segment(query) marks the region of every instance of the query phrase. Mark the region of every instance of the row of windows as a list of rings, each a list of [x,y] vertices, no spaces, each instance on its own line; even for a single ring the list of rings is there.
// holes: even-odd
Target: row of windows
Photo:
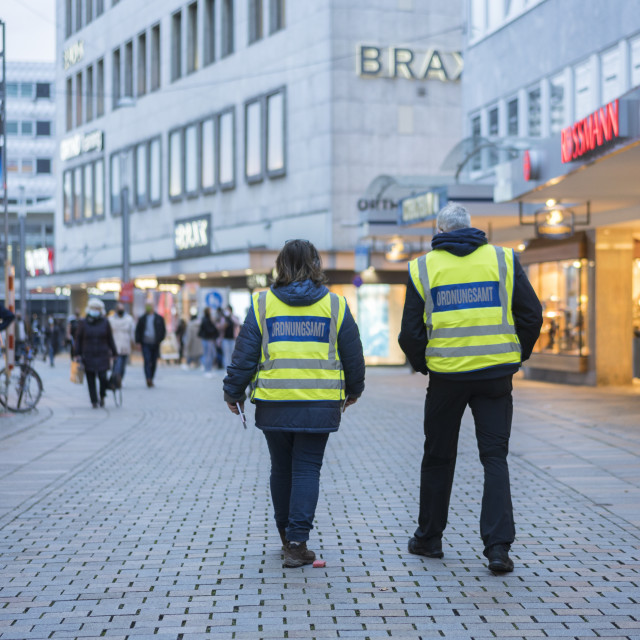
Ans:
[[[104,201],[104,162],[101,158],[94,161],[64,172],[63,179],[63,217],[66,224],[90,220],[104,217],[105,212]]]
[[[34,170],[36,174],[51,174],[52,170],[52,162],[51,158],[39,158],[35,159],[29,158],[22,158],[21,160],[9,159],[7,161],[7,169],[8,173],[13,173],[34,174]]]
[[[33,136],[34,134],[39,137],[50,137],[52,134],[52,125],[51,121],[35,121],[35,128],[34,125],[34,121],[30,120],[14,121],[8,120],[6,124],[6,131],[7,135],[12,135]]]
[[[172,82],[216,61],[216,37],[220,37],[220,57],[226,57],[234,52],[234,0],[195,0],[172,15],[171,20],[170,78]],[[112,109],[117,109],[123,97],[141,97],[160,88],[161,82],[161,25],[158,23],[111,52],[112,75]],[[104,60],[100,59],[85,69],[67,77],[66,82],[66,127],[68,131],[105,114],[105,91]],[[264,9],[263,0],[249,0],[249,44],[263,38]],[[270,33],[274,33],[284,28],[284,0],[268,0]],[[221,29],[216,32],[216,2],[220,2]],[[183,61],[183,36],[186,36],[186,59]],[[199,22],[202,22],[202,42],[199,41]],[[186,24],[186,34],[183,28],[183,19]]]
[[[495,31],[516,18],[533,7],[541,3],[543,0],[469,0],[469,15],[470,31],[469,35],[471,43]]]
[[[236,184],[236,171],[235,108],[231,107],[220,112],[172,130],[168,133],[168,196],[171,201],[235,188]],[[252,184],[268,178],[278,178],[286,173],[285,150],[285,124],[286,94],[284,88],[250,99],[245,105],[244,113],[245,161],[245,180]],[[131,208],[140,210],[160,204],[162,199],[162,156],[161,139],[158,135],[111,154],[109,165],[109,195],[111,215],[120,215],[122,206],[122,170],[127,172],[127,184],[131,185],[128,204]],[[98,217],[104,214],[104,173],[103,160],[64,171],[64,221],[68,224]]]
[[[483,136],[491,138],[506,137],[538,137],[556,134],[569,124],[586,116],[600,106],[618,97],[630,87],[640,85],[640,36],[599,54],[534,85],[521,90],[505,102],[504,106],[497,104],[488,107],[484,113],[474,114],[471,118],[471,136],[476,137]],[[486,155],[489,166],[496,164],[500,158],[496,150],[490,150]],[[472,170],[482,169],[482,157],[478,155],[471,160]],[[502,126],[501,109],[505,110]],[[628,47],[628,56],[624,52],[624,47]],[[623,64],[628,59],[628,65]]]
[[[70,37],[74,32],[78,31],[98,17],[105,11],[105,0],[66,0],[65,13],[65,38]],[[116,5],[118,0],[113,0],[112,5]]]
[[[51,83],[45,82],[39,82],[35,83],[31,82],[6,82],[6,94],[8,98],[17,97],[31,99],[51,99]]]

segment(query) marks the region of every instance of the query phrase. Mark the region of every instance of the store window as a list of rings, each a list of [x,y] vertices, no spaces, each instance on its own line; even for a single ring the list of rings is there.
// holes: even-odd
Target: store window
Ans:
[[[104,191],[104,161],[100,159],[95,162],[94,176],[95,180],[94,185],[94,217],[103,217],[105,213],[104,198],[105,198]]]
[[[586,116],[593,109],[592,98],[593,91],[591,84],[591,64],[589,60],[576,66],[574,71],[575,77],[575,107],[574,120],[578,120]]]
[[[218,122],[219,122],[218,138],[219,144],[218,169],[218,183],[221,189],[233,188],[235,185],[235,137],[234,133],[235,125],[235,111],[231,109],[220,114]]]
[[[539,137],[542,135],[541,126],[541,90],[539,87],[528,91],[528,135],[531,137]]]
[[[263,170],[262,161],[263,157],[262,148],[262,101],[259,99],[245,104],[245,175],[249,183],[253,183],[259,181],[263,178]]]
[[[112,215],[119,215],[121,210],[120,163],[119,153],[113,153],[110,158],[110,209]]]
[[[578,259],[534,264],[527,266],[529,279],[543,306],[543,324],[540,336],[534,348],[534,352],[581,356],[589,354],[587,341],[589,320],[588,313],[588,274],[587,259]]]
[[[267,173],[269,177],[275,177],[284,175],[286,171],[285,154],[285,144],[286,140],[285,129],[286,118],[285,107],[285,94],[283,90],[267,96],[267,134],[266,138],[267,150]]]
[[[617,47],[601,54],[601,103],[606,104],[618,97],[622,92],[622,77],[621,70],[620,49]]]
[[[158,205],[161,201],[161,141],[159,137],[151,140],[149,144],[149,200],[152,205]]]
[[[198,124],[192,124],[185,127],[185,190],[188,195],[194,195],[198,193],[199,184],[198,175]]]
[[[73,176],[71,170],[64,171],[63,184],[63,219],[65,224],[70,224],[72,220],[72,205],[73,183]]]
[[[183,192],[183,143],[182,145],[183,132],[182,128],[169,133],[169,194],[170,198],[179,198]]]
[[[507,103],[507,134],[514,137],[518,136],[518,102],[517,97]]]
[[[82,194],[83,188],[83,174],[82,167],[78,167],[74,169],[74,182],[73,205],[73,221],[81,221],[83,213],[83,198]]]
[[[84,179],[83,200],[84,203],[83,210],[85,220],[90,220],[93,216],[93,163],[88,163],[83,168]]]
[[[630,60],[631,82],[631,86],[634,87],[640,85],[640,36],[630,42]]]
[[[204,192],[210,192],[215,189],[216,179],[216,135],[215,118],[211,117],[201,123],[201,187]]]
[[[556,134],[561,131],[565,124],[565,74],[560,74],[550,79],[550,130],[552,134]]]
[[[135,192],[135,201],[136,207],[141,208],[146,207],[147,203],[148,178],[147,169],[147,142],[136,145],[135,150],[135,183],[136,187]]]

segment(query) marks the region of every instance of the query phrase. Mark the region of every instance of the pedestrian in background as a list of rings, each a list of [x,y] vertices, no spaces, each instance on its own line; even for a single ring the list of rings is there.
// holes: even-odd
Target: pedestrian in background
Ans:
[[[178,343],[178,364],[181,364],[184,354],[184,338],[186,331],[187,324],[183,318],[180,318],[177,325],[175,332],[176,339]]]
[[[197,367],[203,355],[203,342],[199,336],[200,326],[200,321],[197,315],[197,311],[194,311],[187,326],[184,341],[184,353],[186,362],[181,367],[187,369],[191,366]]]
[[[137,323],[135,333],[135,342],[141,345],[144,363],[144,369],[147,386],[150,388],[154,386],[154,378],[158,359],[160,351],[160,345],[166,335],[166,328],[164,320],[160,315],[154,312],[153,305],[149,303],[145,305],[145,314],[140,317]]]
[[[9,309],[4,306],[5,305],[0,304],[0,331],[4,331],[7,327],[8,328],[15,318],[15,314]]]
[[[45,343],[51,367],[54,367],[54,360],[60,348],[60,333],[58,325],[57,325],[53,316],[49,316],[47,322],[45,329]]]
[[[223,365],[224,367],[228,367],[231,363],[232,356],[235,346],[235,341],[240,323],[239,319],[233,313],[233,308],[228,304],[224,312],[224,325],[222,335]]]
[[[22,318],[22,314],[20,312],[16,312],[15,317],[15,358],[18,362],[26,352],[27,332],[25,322]]]
[[[66,334],[66,339],[70,346],[70,354],[72,358],[75,354],[74,347],[76,339],[76,335],[81,318],[80,310],[76,308],[73,314],[69,317],[67,321]]]
[[[270,484],[276,523],[284,548],[284,567],[297,567],[312,563],[316,556],[307,546],[319,495],[320,471],[329,434],[338,430],[343,409],[355,402],[364,390],[365,365],[358,328],[343,297],[329,292],[319,256],[314,246],[306,240],[293,240],[286,243],[276,260],[277,279],[269,290],[253,295],[253,303],[238,337],[235,350],[223,384],[225,401],[232,412],[238,414],[237,403],[244,411],[245,389],[250,382],[252,387],[251,400],[256,406],[256,426],[264,432],[271,458]]]
[[[131,315],[127,314],[123,303],[117,303],[115,314],[109,316],[108,320],[110,324],[117,351],[117,356],[113,368],[113,381],[116,388],[120,386],[124,377],[126,368],[127,360],[132,350],[132,345],[135,340],[135,323]]]
[[[204,363],[205,377],[212,377],[212,372],[214,361],[217,357],[216,342],[220,337],[220,333],[212,317],[211,310],[209,307],[205,307],[200,325],[198,336],[202,341]]]
[[[109,371],[111,358],[117,356],[117,352],[109,322],[105,316],[105,305],[100,299],[91,298],[88,303],[85,320],[80,321],[77,329],[76,354],[75,358],[83,363],[90,397],[93,408],[103,407],[107,389],[107,372]],[[96,376],[99,380],[99,397],[96,387]]]
[[[408,552],[434,558],[443,558],[442,536],[446,526],[457,453],[458,436],[464,411],[469,405],[473,413],[480,459],[484,469],[484,485],[480,522],[480,531],[489,568],[495,572],[508,572],[514,569],[509,553],[515,534],[507,458],[512,419],[512,377],[531,353],[543,322],[541,305],[513,251],[488,244],[484,232],[471,227],[470,216],[465,208],[453,202],[445,206],[437,215],[437,232],[432,241],[432,252],[409,263],[409,275],[399,343],[414,369],[429,376],[424,418],[425,439],[421,475],[418,527],[408,546]]]

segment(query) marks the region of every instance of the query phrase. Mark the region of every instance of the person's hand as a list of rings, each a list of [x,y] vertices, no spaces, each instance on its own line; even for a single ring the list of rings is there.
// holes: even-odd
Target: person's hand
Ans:
[[[75,362],[81,362],[82,360],[82,356],[78,355],[74,357]]]
[[[227,402],[227,405],[229,409],[233,414],[238,415],[239,415],[238,406],[237,408],[236,403]],[[242,411],[244,414],[244,401],[237,403],[239,404]]]
[[[344,411],[348,407],[356,403],[358,399],[357,397],[348,396],[344,404]]]

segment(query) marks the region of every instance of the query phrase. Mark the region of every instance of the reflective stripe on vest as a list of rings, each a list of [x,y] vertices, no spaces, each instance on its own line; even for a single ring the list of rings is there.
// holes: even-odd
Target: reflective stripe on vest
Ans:
[[[342,367],[337,351],[337,338],[346,307],[346,301],[335,294],[329,292],[329,309],[326,308],[326,296],[314,304],[304,307],[291,307],[282,302],[269,290],[254,295],[254,307],[262,336],[262,353],[258,371],[252,383],[252,399],[279,401],[306,400],[343,400],[345,384]],[[326,357],[308,357],[326,350]],[[328,320],[328,333],[326,339],[324,334]]]
[[[446,272],[438,271],[439,286],[449,290],[442,294],[450,303],[450,307],[444,311],[436,309],[429,274],[427,255],[410,262],[410,277],[425,302],[424,318],[429,342],[425,351],[425,358],[429,369],[438,372],[449,373],[470,371],[503,364],[520,363],[520,346],[515,330],[511,308],[511,297],[506,284],[513,285],[514,271],[513,252],[509,256],[509,266],[504,248],[487,245],[482,251],[480,260],[472,254],[464,258],[458,258],[448,253],[445,257],[439,250],[430,254],[429,262],[435,262],[432,268],[438,269],[438,261],[467,260],[469,270],[486,274],[496,268],[487,262],[489,249],[494,249],[499,277],[480,282],[457,282],[448,280]],[[478,302],[482,295],[491,300],[497,284],[499,305]]]

